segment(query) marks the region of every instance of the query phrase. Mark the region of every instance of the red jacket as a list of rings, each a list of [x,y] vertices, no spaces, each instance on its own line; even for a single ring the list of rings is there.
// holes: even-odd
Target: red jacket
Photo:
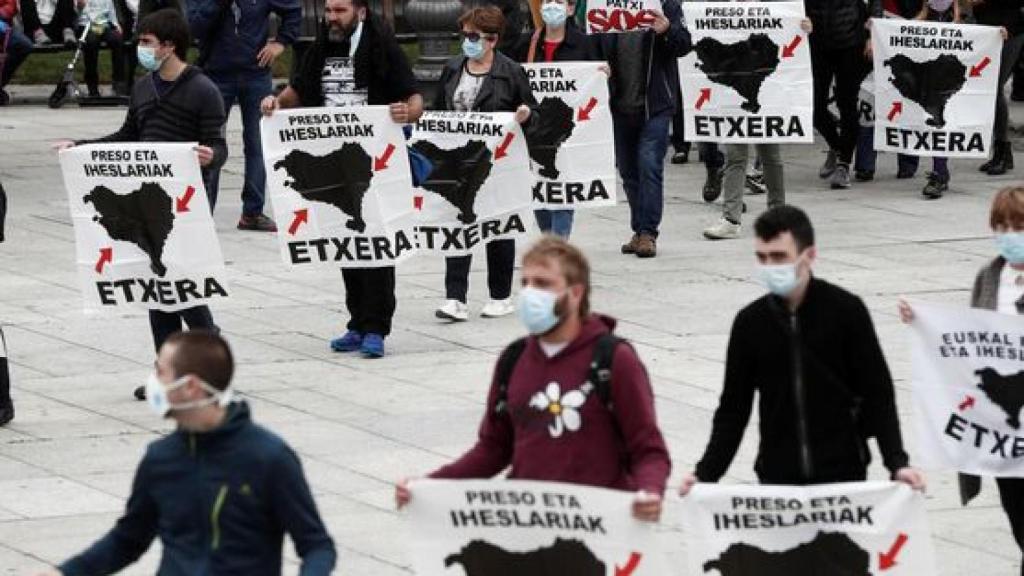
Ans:
[[[0,19],[8,23],[8,24],[13,23],[14,18],[18,12],[18,0],[0,0]]]
[[[595,315],[584,322],[580,335],[563,350],[550,359],[546,356],[535,338],[530,338],[509,380],[508,411],[496,415],[497,387],[492,383],[484,416],[476,445],[455,462],[434,472],[430,477],[456,479],[494,477],[511,464],[510,478],[570,483],[633,491],[641,489],[653,494],[662,494],[671,468],[670,458],[656,419],[652,391],[647,372],[631,346],[619,345],[614,354],[611,382],[613,411],[604,403],[596,391],[587,396],[580,388],[586,379],[594,345],[599,336],[614,329],[615,320]]]

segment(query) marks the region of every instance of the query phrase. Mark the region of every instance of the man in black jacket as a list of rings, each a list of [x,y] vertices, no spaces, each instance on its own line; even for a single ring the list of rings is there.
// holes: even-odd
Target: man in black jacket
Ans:
[[[770,292],[741,310],[733,323],[727,354],[725,381],[709,444],[694,473],[686,476],[680,492],[685,496],[696,482],[716,482],[725,474],[739,446],[752,409],[755,391],[759,393],[760,443],[755,471],[763,484],[804,485],[865,480],[870,459],[866,438],[876,436],[884,463],[894,479],[923,490],[923,474],[908,466],[908,457],[903,448],[891,377],[866,307],[858,297],[811,274],[816,254],[813,228],[805,213],[794,206],[780,206],[763,213],[755,223],[758,274]]]
[[[10,387],[9,370],[6,349],[6,341],[1,327],[0,330],[0,426],[6,425],[14,418],[14,407],[10,395]],[[7,197],[2,185],[0,183],[0,242],[4,242],[4,226],[7,208]]]
[[[293,81],[278,97],[267,96],[260,106],[264,114],[272,114],[277,108],[370,105],[389,105],[392,119],[400,125],[415,122],[423,112],[423,100],[416,87],[413,74],[404,54],[387,25],[370,11],[367,0],[327,0],[324,9],[325,20],[313,45],[308,49]],[[378,358],[384,355],[384,339],[390,334],[396,305],[395,288],[395,270],[392,265],[373,268],[342,268],[346,292],[346,303],[350,316],[346,334],[331,341],[330,346],[336,352],[359,351],[365,357]]]
[[[40,576],[101,576],[116,573],[141,557],[155,537],[159,537],[164,550],[157,573],[163,576],[193,576],[201,574],[236,574],[250,576],[280,576],[284,535],[289,534],[303,563],[299,571],[305,576],[326,576],[333,571],[337,553],[317,510],[297,455],[281,438],[252,422],[247,403],[231,401],[234,364],[229,345],[213,332],[195,331],[172,335],[161,350],[154,372],[147,383],[149,404],[156,414],[176,420],[178,430],[150,444],[137,470],[124,514],[106,535],[82,553]]]

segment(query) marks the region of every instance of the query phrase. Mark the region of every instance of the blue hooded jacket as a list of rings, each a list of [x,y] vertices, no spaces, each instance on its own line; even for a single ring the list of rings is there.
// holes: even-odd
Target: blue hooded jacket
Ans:
[[[125,513],[110,532],[84,552],[59,567],[64,576],[97,576],[115,573],[140,558],[158,535],[164,548],[157,576],[200,576],[211,575],[280,576],[284,534],[288,532],[302,561],[301,576],[330,575],[337,559],[334,545],[319,515],[297,456],[282,439],[251,421],[249,408],[244,402],[231,403],[225,423],[209,433],[192,433],[180,430],[150,444],[136,474]]]
[[[281,21],[275,40],[286,46],[291,45],[298,37],[302,15],[299,0],[188,0],[188,19],[192,36],[198,41],[202,51],[210,53],[202,67],[205,73],[212,77],[221,77],[228,74],[269,75],[271,69],[259,67],[257,56],[269,39],[269,14],[274,13],[280,17]]]

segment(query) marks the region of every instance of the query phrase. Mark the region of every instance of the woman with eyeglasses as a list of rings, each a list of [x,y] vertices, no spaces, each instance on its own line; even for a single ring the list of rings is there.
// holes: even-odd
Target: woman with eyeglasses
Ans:
[[[520,65],[496,50],[505,25],[503,13],[494,6],[469,9],[459,19],[462,38],[462,55],[454,57],[447,63],[440,78],[440,91],[433,106],[433,110],[492,112],[514,112],[516,121],[525,126],[532,118],[532,110],[536,105],[525,70]],[[513,270],[515,258],[515,240],[503,239],[490,242],[486,247],[490,301],[482,308],[481,317],[496,318],[511,314],[515,310],[511,295]],[[464,321],[468,319],[468,280],[472,256],[447,257],[445,281],[446,300],[435,312],[436,317],[452,321]]]
[[[996,193],[990,210],[989,225],[994,234],[999,255],[981,268],[975,279],[971,296],[971,306],[1013,315],[1024,315],[1024,186],[1009,186]],[[1000,477],[996,481],[1002,507],[1008,518],[1014,538],[1020,548],[1024,553],[1024,478]],[[979,494],[981,489],[981,478],[975,475],[959,474],[959,483],[961,502],[965,506]],[[914,311],[906,301],[900,300],[898,308],[902,322],[909,324],[914,321]],[[1024,562],[1020,574],[1024,576]]]

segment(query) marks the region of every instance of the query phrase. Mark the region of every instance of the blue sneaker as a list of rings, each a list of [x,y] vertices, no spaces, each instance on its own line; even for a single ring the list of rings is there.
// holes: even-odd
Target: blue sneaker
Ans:
[[[341,337],[331,340],[330,345],[331,349],[336,352],[353,352],[359,350],[363,342],[363,335],[355,331],[349,330]]]
[[[380,335],[372,333],[367,333],[363,338],[360,350],[362,354],[365,358],[380,358],[385,355],[384,342],[384,337]]]

